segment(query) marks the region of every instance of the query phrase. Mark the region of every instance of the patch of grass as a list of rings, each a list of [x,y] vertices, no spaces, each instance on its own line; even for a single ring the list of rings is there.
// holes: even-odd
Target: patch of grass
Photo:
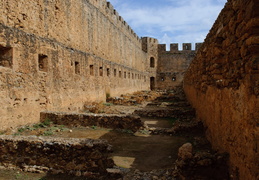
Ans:
[[[22,128],[18,128],[18,132],[21,133],[25,131],[26,131],[26,127],[20,127]]]
[[[25,180],[29,178],[28,175],[26,175],[21,173],[17,173],[16,175],[15,173],[15,179],[18,180]]]
[[[49,129],[43,133],[43,136],[50,136],[54,134],[54,132],[50,129]]]
[[[112,106],[114,104],[110,103],[103,103],[103,105],[108,106]]]
[[[15,133],[12,135],[17,136],[22,135],[19,133]]]
[[[36,124],[33,125],[33,128],[35,128],[34,131],[36,129],[49,127],[53,122],[49,119],[44,120],[46,121]]]
[[[133,134],[133,131],[128,129],[121,129],[120,132],[129,134]]]
[[[141,130],[139,131],[141,134],[148,135],[151,133],[147,130]]]
[[[95,130],[97,129],[97,126],[93,125],[91,128]]]
[[[60,126],[60,128],[59,126],[60,131],[64,132],[62,131],[68,131],[70,129],[63,127]]]

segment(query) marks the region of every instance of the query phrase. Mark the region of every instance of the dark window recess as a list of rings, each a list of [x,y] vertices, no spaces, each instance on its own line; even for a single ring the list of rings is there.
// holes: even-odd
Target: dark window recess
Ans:
[[[13,62],[13,50],[12,48],[2,47],[0,45],[0,66],[11,68],[12,68]]]
[[[94,66],[92,65],[90,65],[90,75],[93,76],[94,76]]]
[[[103,76],[103,68],[101,66],[99,69],[99,76]]]
[[[154,68],[155,66],[155,61],[154,57],[151,57],[150,60],[150,67]]]
[[[123,72],[119,71],[119,78],[122,78],[122,73]]]
[[[124,72],[124,78],[126,78],[126,72]]]
[[[117,74],[117,70],[115,69],[114,69],[114,76],[115,78]]]
[[[80,74],[80,63],[76,61],[75,62],[75,74]]]
[[[111,69],[107,68],[107,76],[110,76],[110,70]]]
[[[48,70],[48,56],[43,54],[39,54],[38,57],[38,63],[39,71],[42,71],[47,72]]]
[[[128,74],[128,79],[130,79],[130,71]]]

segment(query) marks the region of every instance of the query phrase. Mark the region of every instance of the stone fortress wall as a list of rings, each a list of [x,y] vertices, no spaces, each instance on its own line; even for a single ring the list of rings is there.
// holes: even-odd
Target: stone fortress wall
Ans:
[[[259,157],[258,151],[259,143],[259,133],[258,129],[259,115],[259,10],[259,0],[228,0],[228,1],[212,28],[201,48],[198,50],[197,55],[191,64],[184,78],[184,89],[189,100],[196,110],[198,119],[199,117],[207,128],[207,136],[216,150],[230,153],[230,157],[231,175],[233,179],[245,179],[254,180],[259,179],[258,163]]]
[[[184,75],[189,66],[191,62],[195,56],[198,49],[202,44],[203,43],[196,43],[195,46],[195,50],[192,50],[191,45],[193,44],[189,43],[183,43],[182,46],[182,50],[179,50],[179,44],[177,43],[173,43],[175,44],[170,44],[170,51],[166,51],[166,45],[164,44],[159,44],[158,47],[158,59],[156,81],[156,89],[167,90],[173,89],[176,86],[178,86],[182,84]]]
[[[149,73],[145,70],[149,63],[150,56],[147,51],[143,50],[143,42],[149,47],[149,42],[139,38],[116,11],[109,2],[102,0],[34,0],[29,1],[23,0],[19,1],[11,0],[0,2],[0,95],[1,99],[0,106],[1,119],[0,124],[0,129],[5,129],[14,126],[38,122],[39,118],[40,112],[45,110],[58,111],[81,111],[85,102],[94,101],[105,101],[106,96],[114,96],[141,90],[147,90],[150,88]],[[157,40],[153,40],[153,46],[157,45]]]

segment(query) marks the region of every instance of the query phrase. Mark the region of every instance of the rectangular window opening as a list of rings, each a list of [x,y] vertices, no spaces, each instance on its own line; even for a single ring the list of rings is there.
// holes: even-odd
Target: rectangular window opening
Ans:
[[[122,78],[122,73],[123,72],[119,71],[119,78]]]
[[[13,62],[13,48],[3,47],[0,46],[0,66],[6,67],[8,68],[12,68]]]
[[[77,61],[75,61],[75,74],[80,74],[80,63]]]
[[[115,69],[114,69],[114,76],[115,78],[117,74],[117,70]]]
[[[124,72],[124,78],[126,78],[126,72]]]
[[[38,65],[39,71],[47,72],[48,70],[48,56],[43,54],[39,54],[38,57]]]
[[[103,76],[103,68],[101,66],[99,69],[99,76]]]
[[[110,70],[111,69],[107,68],[107,75],[109,78],[110,74]]]
[[[94,66],[92,65],[90,65],[90,75],[93,76],[94,76]]]

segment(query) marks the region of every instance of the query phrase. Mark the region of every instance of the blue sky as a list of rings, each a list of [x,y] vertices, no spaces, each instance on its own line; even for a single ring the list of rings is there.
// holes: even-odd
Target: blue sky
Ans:
[[[158,39],[160,44],[181,43],[190,43],[203,42],[205,38],[216,19],[221,10],[224,6],[227,0],[106,0],[111,2],[114,7],[118,12],[137,34],[140,37],[153,37]]]

